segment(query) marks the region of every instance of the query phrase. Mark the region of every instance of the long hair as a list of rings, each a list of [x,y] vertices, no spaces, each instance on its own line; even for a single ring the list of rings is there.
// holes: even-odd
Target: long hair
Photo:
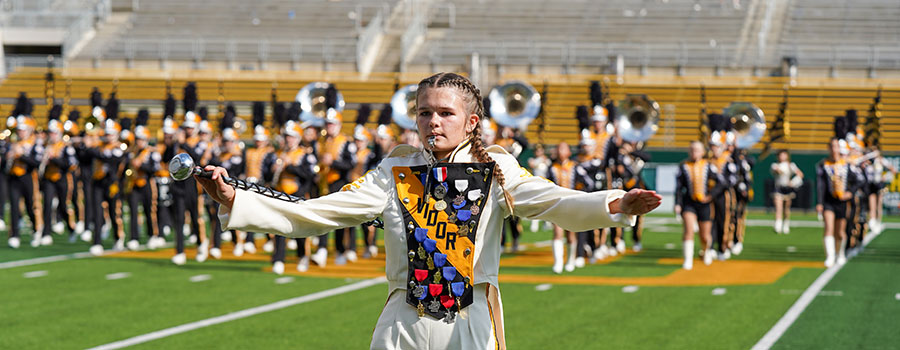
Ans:
[[[417,92],[420,93],[428,88],[443,87],[451,87],[460,92],[466,104],[467,113],[477,115],[479,120],[471,134],[469,134],[469,139],[471,144],[470,153],[475,160],[482,163],[487,163],[493,161],[492,157],[486,152],[482,138],[482,131],[481,122],[485,117],[485,111],[483,103],[483,99],[479,89],[466,78],[454,73],[438,73],[419,82]],[[498,183],[500,186],[511,214],[514,212],[514,205],[513,198],[509,192],[505,189],[505,178],[499,166],[496,162],[493,170]]]

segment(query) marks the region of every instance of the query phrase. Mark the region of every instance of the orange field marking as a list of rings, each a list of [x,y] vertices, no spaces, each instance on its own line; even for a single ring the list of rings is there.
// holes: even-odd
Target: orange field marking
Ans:
[[[694,264],[693,270],[689,271],[677,268],[666,276],[630,277],[586,276],[539,274],[500,274],[499,281],[505,283],[595,285],[681,286],[761,285],[774,283],[794,268],[823,268],[822,263],[817,261],[765,261],[741,260],[717,261],[708,267],[698,260]],[[285,267],[285,274],[303,276],[334,278],[372,278],[384,275],[385,263],[384,258],[368,259],[360,259],[356,262],[340,266],[334,264],[334,254],[332,254],[324,268],[311,264],[307,272],[301,273],[296,270],[297,257],[288,255]],[[552,255],[545,249],[518,252],[516,256],[501,259],[501,267],[545,267],[549,270],[552,263]],[[173,249],[151,251],[127,251],[109,254],[103,257],[118,258],[168,259],[173,256]],[[245,254],[240,257],[233,257],[230,244],[222,248],[222,261],[270,261],[268,254]],[[664,258],[656,261],[661,265],[681,266],[682,258]],[[185,249],[189,265],[193,262],[197,249]],[[607,264],[620,259],[622,255],[598,261],[597,265]],[[262,270],[271,271],[271,267],[267,266]],[[627,254],[635,254],[629,250]]]

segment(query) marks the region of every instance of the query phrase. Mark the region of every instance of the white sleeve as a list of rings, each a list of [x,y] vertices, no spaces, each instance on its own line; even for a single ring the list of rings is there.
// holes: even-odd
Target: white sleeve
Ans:
[[[513,198],[515,215],[523,218],[544,220],[552,222],[569,231],[584,231],[604,227],[616,227],[633,226],[636,219],[634,215],[614,214],[609,214],[609,203],[624,196],[625,192],[621,190],[615,190],[592,192],[584,192],[560,187],[546,179],[534,176],[519,166],[517,161],[507,154],[493,153],[492,158],[499,164],[504,175],[507,190]],[[508,212],[510,211],[502,195],[498,196],[501,206]]]
[[[792,175],[798,175],[800,172],[799,167],[793,162],[790,163]]]
[[[386,171],[379,166],[337,192],[321,197],[296,203],[291,203],[263,196],[252,192],[237,190],[232,209],[220,205],[219,218],[224,230],[237,230],[278,234],[290,237],[308,237],[321,234],[338,228],[354,226],[373,219],[381,214],[387,205],[391,180]]]

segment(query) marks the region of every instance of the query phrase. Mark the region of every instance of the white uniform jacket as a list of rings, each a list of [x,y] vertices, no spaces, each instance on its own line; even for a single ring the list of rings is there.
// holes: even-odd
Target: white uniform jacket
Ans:
[[[421,166],[427,163],[423,149],[402,145],[395,148],[378,166],[336,193],[298,203],[289,203],[238,189],[231,210],[221,207],[219,216],[225,230],[235,229],[245,231],[274,233],[290,237],[310,237],[345,227],[349,227],[381,217],[384,223],[386,259],[386,273],[389,284],[389,294],[397,290],[406,290],[408,281],[407,234],[401,209],[402,199],[397,196],[393,167]],[[516,160],[499,146],[491,146],[486,150],[501,169],[505,179],[505,188],[514,200],[514,212],[516,216],[553,222],[570,231],[577,232],[603,227],[634,225],[635,217],[609,213],[609,203],[624,196],[624,191],[616,190],[589,193],[560,187],[543,178],[534,176],[520,166]],[[473,285],[490,284],[489,290],[498,290],[498,273],[501,253],[500,244],[503,220],[511,214],[500,186],[493,179],[477,229],[478,235],[474,246]],[[447,163],[469,163],[475,161],[469,153],[469,143],[465,142],[452,152]],[[502,344],[502,313],[499,327],[495,326],[494,342]],[[415,307],[406,306],[414,316]]]

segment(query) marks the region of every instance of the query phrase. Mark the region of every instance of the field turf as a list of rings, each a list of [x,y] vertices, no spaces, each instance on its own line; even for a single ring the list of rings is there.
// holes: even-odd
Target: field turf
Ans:
[[[763,336],[822,272],[821,228],[795,227],[790,235],[775,235],[769,227],[749,226],[743,255],[707,267],[697,260],[693,271],[681,271],[680,226],[657,215],[644,232],[644,251],[614,258],[560,275],[552,274],[549,264],[548,231],[524,232],[522,253],[504,255],[500,279],[509,349],[585,348],[632,349],[749,349]],[[31,248],[25,235],[21,249],[0,248],[0,282],[4,296],[0,302],[0,349],[88,348],[253,307],[329,289],[383,275],[383,264],[365,260],[343,267],[313,268],[305,275],[294,272],[296,258],[289,257],[286,276],[276,276],[269,271],[268,257],[262,253],[238,259],[231,257],[228,242],[224,259],[176,266],[170,262],[172,248],[151,252],[88,257],[18,267],[2,266],[4,262],[87,251],[87,243],[70,244],[60,235],[52,247]],[[900,273],[900,238],[895,230],[888,230],[872,242],[868,249],[845,266],[775,345],[779,349],[891,348],[900,343],[893,321],[900,308],[900,279],[892,278]],[[246,348],[365,349],[386,297],[387,285],[383,284],[145,342],[134,347],[149,349]],[[751,214],[751,219],[770,220],[769,214]],[[796,215],[794,221],[815,220],[814,216]],[[625,235],[630,248],[630,232]]]

